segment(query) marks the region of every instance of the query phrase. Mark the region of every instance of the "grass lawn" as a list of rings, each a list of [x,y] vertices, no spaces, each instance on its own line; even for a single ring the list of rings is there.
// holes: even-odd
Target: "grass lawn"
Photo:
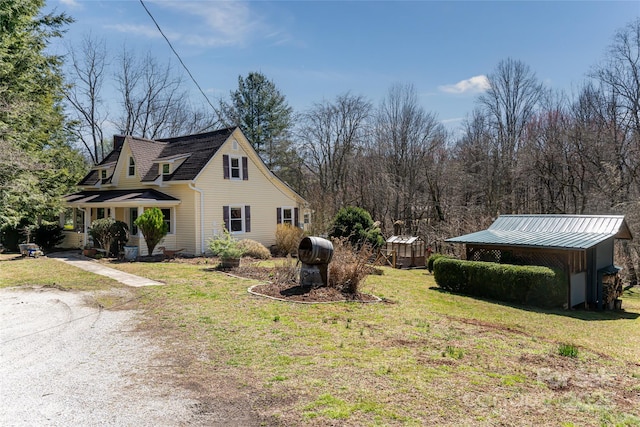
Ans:
[[[167,286],[136,289],[146,321],[140,327],[164,342],[170,379],[203,395],[218,396],[223,382],[254,402],[252,409],[262,415],[266,425],[416,425],[548,425],[559,426],[640,425],[640,289],[624,294],[622,312],[548,311],[508,305],[440,292],[427,270],[396,270],[385,268],[382,276],[369,276],[363,290],[385,298],[385,303],[293,304],[250,295],[246,289],[257,282],[233,277],[211,270],[212,264],[163,263],[112,264],[114,268],[166,282]],[[89,274],[64,272],[55,260],[6,261],[0,255],[0,286],[52,282],[71,289],[110,285]]]

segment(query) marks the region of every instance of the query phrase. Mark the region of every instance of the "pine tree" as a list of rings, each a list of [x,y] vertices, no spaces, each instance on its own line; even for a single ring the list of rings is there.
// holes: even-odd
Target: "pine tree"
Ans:
[[[238,76],[238,89],[230,93],[230,103],[220,101],[221,121],[227,126],[239,126],[267,166],[294,187],[300,174],[297,167],[301,162],[292,146],[290,134],[293,126],[293,109],[287,104],[285,96],[277,89],[274,83],[261,73],[252,72],[245,78]]]
[[[84,171],[84,165],[81,157],[70,145],[61,103],[63,83],[60,57],[46,54],[45,50],[50,39],[61,36],[64,26],[71,22],[70,18],[63,14],[38,15],[45,4],[43,0],[0,0],[0,226],[15,225],[24,218],[34,222],[45,216],[54,217],[62,207],[61,195],[69,191]]]

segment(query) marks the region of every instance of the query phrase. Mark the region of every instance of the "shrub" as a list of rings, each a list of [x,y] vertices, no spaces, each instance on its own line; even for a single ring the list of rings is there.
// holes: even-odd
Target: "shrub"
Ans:
[[[144,211],[135,221],[134,224],[139,228],[142,233],[146,243],[149,255],[153,254],[153,252],[157,244],[165,237],[168,232],[168,225],[164,220],[164,216],[159,208],[155,208],[155,207]]]
[[[244,254],[244,250],[236,239],[230,234],[228,230],[224,229],[222,233],[212,238],[208,241],[209,248],[214,256],[217,256],[223,259],[233,259],[242,257]]]
[[[352,246],[346,238],[341,239],[332,239],[334,250],[332,260],[329,264],[329,286],[346,293],[353,294],[357,293],[366,276],[373,272],[374,268],[369,262],[374,252],[371,245],[364,244],[359,247]]]
[[[89,232],[93,239],[99,246],[107,251],[107,256],[110,254],[117,254],[129,238],[128,225],[121,221],[117,221],[112,218],[104,218],[93,221]]]
[[[361,208],[352,206],[340,209],[334,218],[333,229],[329,237],[338,238],[347,238],[352,246],[359,246],[367,244],[377,249],[385,243],[379,228],[375,225],[369,212]]]
[[[441,257],[434,261],[434,277],[438,286],[446,290],[513,303],[534,305],[545,307],[555,307],[562,306],[566,301],[567,285],[565,276],[562,272],[539,266],[518,266],[485,262],[462,261],[445,257]]]
[[[275,244],[277,252],[282,255],[290,255],[297,252],[298,247],[303,237],[304,233],[302,229],[293,226],[289,224],[278,224],[276,231],[276,244]]]
[[[269,259],[271,255],[269,250],[263,245],[259,242],[249,239],[243,239],[238,242],[238,245],[242,248],[244,252],[244,256],[248,256],[253,258],[262,259]]]
[[[428,258],[427,263],[428,272],[433,273],[433,265],[435,261],[436,260],[442,257],[443,257],[447,256],[439,253],[434,253]]]
[[[0,235],[2,244],[4,245],[6,249],[14,252],[19,250],[19,243],[29,242],[30,233],[34,226],[26,219],[22,219],[18,225],[6,225],[2,227]]]
[[[128,225],[124,222],[116,220],[116,221],[113,227],[114,229],[114,238],[112,243],[110,246],[110,252],[115,255],[122,253],[126,244],[130,237]]]
[[[52,224],[50,225],[42,225],[38,227],[34,230],[34,242],[44,250],[45,252],[50,250],[57,246],[64,238],[63,233],[63,228],[56,224]]]

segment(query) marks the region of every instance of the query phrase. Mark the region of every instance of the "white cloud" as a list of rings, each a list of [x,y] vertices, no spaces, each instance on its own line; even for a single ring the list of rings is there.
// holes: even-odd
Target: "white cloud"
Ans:
[[[260,18],[255,17],[248,3],[224,1],[206,2],[194,2],[184,1],[182,2],[154,2],[154,4],[172,10],[177,13],[184,13],[196,19],[199,23],[188,29],[181,37],[182,41],[190,45],[208,47],[230,45],[242,45],[255,33],[260,32],[264,33],[266,29]]]
[[[448,85],[439,86],[439,90],[443,92],[456,94],[479,93],[484,92],[489,89],[490,85],[488,79],[484,74],[479,76],[475,76],[465,80],[460,81],[454,84]]]
[[[141,35],[150,38],[157,38],[161,37],[161,35],[156,28],[146,25],[120,24],[115,24],[111,25],[105,25],[105,28],[117,31],[123,33],[137,35]]]
[[[74,8],[80,8],[81,6],[81,5],[78,1],[74,0],[59,0],[60,3],[66,6],[68,6]]]

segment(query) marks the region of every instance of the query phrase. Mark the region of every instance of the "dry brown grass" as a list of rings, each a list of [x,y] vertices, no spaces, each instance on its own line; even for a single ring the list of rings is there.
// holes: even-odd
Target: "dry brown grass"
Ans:
[[[337,289],[344,293],[354,294],[358,293],[361,285],[364,281],[366,277],[374,272],[374,266],[369,263],[374,253],[373,248],[369,245],[364,245],[360,248],[353,247],[346,239],[333,239],[332,243],[334,248],[333,258],[329,266],[329,286]]]
[[[252,257],[252,258],[265,260],[270,258],[271,254],[269,250],[263,245],[259,242],[249,239],[243,239],[238,242],[238,244],[244,251],[244,256]]]
[[[278,224],[276,231],[276,249],[280,255],[287,256],[296,253],[301,240],[302,240],[304,233],[300,228],[292,226],[288,224]]]

